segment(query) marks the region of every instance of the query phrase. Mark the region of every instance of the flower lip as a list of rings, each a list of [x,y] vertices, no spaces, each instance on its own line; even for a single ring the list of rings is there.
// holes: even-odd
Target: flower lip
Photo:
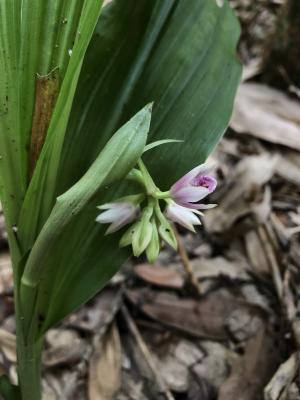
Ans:
[[[211,193],[216,189],[217,183],[216,179],[212,176],[208,175],[199,175],[197,176],[191,180],[191,185],[193,186],[207,188],[209,192],[210,193]]]
[[[172,220],[172,221],[177,223],[189,230],[193,232],[195,232],[194,225],[201,225],[201,222],[197,216],[198,215],[202,215],[200,211],[193,209],[195,210],[189,209],[191,208],[184,207],[174,202],[173,202],[169,204],[168,205],[165,212],[168,219]]]
[[[175,202],[182,206],[196,209],[201,205],[194,204],[196,203],[204,198],[215,190],[217,185],[217,182],[215,178],[208,174],[213,170],[214,166],[207,164],[203,164],[196,167],[186,174],[175,183],[171,186],[170,192]]]

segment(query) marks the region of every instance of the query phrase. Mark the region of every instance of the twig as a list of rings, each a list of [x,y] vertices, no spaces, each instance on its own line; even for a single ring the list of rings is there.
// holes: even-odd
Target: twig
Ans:
[[[121,310],[123,316],[127,324],[128,328],[130,332],[134,338],[138,347],[151,371],[156,381],[158,387],[161,392],[167,400],[175,400],[172,394],[168,389],[165,384],[165,383],[157,371],[158,371],[157,366],[155,363],[146,343],[140,333],[137,326],[132,318],[125,305],[122,305]]]
[[[299,354],[300,346],[300,318],[298,317],[297,310],[293,294],[290,287],[291,274],[289,268],[287,268],[284,277],[283,296],[283,300],[286,311],[287,317],[290,323],[291,327],[298,350],[297,354],[299,358],[300,352]]]
[[[264,225],[257,227],[260,240],[262,241],[265,252],[270,268],[271,273],[278,297],[280,301],[282,300],[283,290],[283,284],[281,276],[280,269],[274,250],[273,246],[270,239],[267,229],[265,225]]]

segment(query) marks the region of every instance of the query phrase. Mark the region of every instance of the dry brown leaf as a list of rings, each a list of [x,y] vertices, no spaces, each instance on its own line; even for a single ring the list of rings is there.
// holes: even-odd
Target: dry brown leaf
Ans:
[[[106,288],[90,302],[78,311],[70,316],[67,321],[67,325],[82,330],[100,335],[100,333],[105,333],[108,327],[114,318],[120,307],[122,298],[122,288],[119,286],[115,286]]]
[[[290,99],[283,93],[277,90],[261,84],[253,83],[245,83],[240,86],[236,97],[234,110],[230,125],[236,132],[243,133],[247,133],[264,140],[277,144],[281,144],[296,150],[300,151],[300,104],[296,101]]]
[[[276,165],[276,173],[282,178],[286,180],[291,183],[299,186],[300,184],[300,156],[298,152],[297,154],[296,152],[297,156],[291,152],[286,152],[283,154],[277,154],[278,159],[278,163]]]
[[[8,252],[7,252],[0,254],[0,294],[3,294],[11,292],[13,287],[13,278],[11,260]]]
[[[263,274],[265,275],[270,273],[270,270],[268,261],[264,250],[263,245],[258,235],[256,230],[251,230],[245,234],[244,238],[248,257],[253,268],[258,274]]]
[[[184,286],[184,278],[176,269],[163,266],[154,265],[146,264],[139,264],[134,269],[135,273],[142,279],[151,284],[161,286],[179,289]]]
[[[14,363],[16,362],[16,339],[15,335],[12,334],[5,330],[0,328],[0,348],[8,360]]]
[[[202,258],[197,258],[190,260],[190,264],[197,279],[205,281],[215,278],[220,278],[225,276],[230,279],[236,279],[249,280],[250,278],[248,274],[250,268],[248,264],[245,260],[239,260],[233,261],[229,260],[224,257],[219,256],[219,257],[210,258],[206,259]]]
[[[290,356],[290,358],[282,364],[281,364],[279,368],[271,380],[266,387],[264,391],[264,396],[265,400],[281,400],[282,398],[283,392],[287,390],[289,386],[295,378],[298,371],[299,365],[299,354],[295,353]]]
[[[239,300],[228,292],[219,290],[211,293],[198,301],[190,298],[180,298],[172,293],[157,292],[150,290],[138,290],[128,290],[127,295],[131,302],[141,309],[148,316],[176,330],[181,331],[202,338],[208,338],[216,340],[224,340],[228,338],[228,331],[232,326],[232,318],[239,309],[244,311],[250,318],[263,316],[260,308],[255,305]],[[245,329],[249,330],[249,321],[245,321]]]
[[[54,366],[64,364],[71,364],[76,362],[80,360],[83,356],[87,349],[87,343],[82,339],[80,337],[77,332],[71,330],[63,329],[52,329],[48,331],[46,336],[46,340],[49,346],[43,354],[43,361],[44,365],[53,367]]]
[[[43,376],[42,385],[43,389],[43,393],[42,400],[85,400],[86,398],[85,387],[83,377],[85,374],[85,363],[80,363],[72,371],[65,369],[52,370],[51,372],[47,371]]]
[[[165,383],[169,390],[179,393],[186,392],[188,388],[188,369],[185,365],[178,361],[175,357],[170,354],[160,357],[157,362],[160,373]]]
[[[121,382],[121,344],[117,326],[113,323],[111,327],[100,341],[95,344],[95,349],[90,361],[89,370],[88,392],[90,400],[112,400],[114,395],[119,390]]]
[[[273,342],[266,330],[263,326],[253,338],[248,341],[246,347],[244,356],[239,359],[233,367],[231,375],[229,377],[220,387],[218,400],[231,400],[235,399],[242,400],[256,400],[262,391],[265,384],[269,380],[276,365],[277,359],[275,350],[272,348]]]
[[[255,214],[255,209],[260,203],[264,204],[266,199],[262,194],[261,188],[271,179],[274,173],[277,162],[277,157],[267,154],[263,154],[258,156],[248,156],[237,164],[233,171],[230,182],[230,187],[224,195],[216,208],[206,212],[205,217],[205,224],[209,231],[218,232],[222,232],[228,230],[236,220],[249,214]]]
[[[210,383],[213,387],[217,389],[225,380],[227,378],[233,364],[237,357],[235,353],[222,344],[211,341],[201,341],[201,347],[205,353],[205,357],[198,363],[194,365],[192,369],[193,373],[197,376],[199,380],[204,380]],[[240,400],[236,398],[230,400]]]
[[[194,343],[185,339],[181,339],[174,348],[173,352],[175,357],[182,363],[188,367],[190,367],[195,364],[201,361],[204,357],[205,356],[203,350],[202,350]]]

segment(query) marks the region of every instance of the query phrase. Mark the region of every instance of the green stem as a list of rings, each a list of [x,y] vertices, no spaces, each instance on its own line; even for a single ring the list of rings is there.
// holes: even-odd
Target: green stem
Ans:
[[[22,400],[41,400],[41,357],[43,340],[42,338],[36,341],[31,340],[26,343],[24,337],[20,331],[17,334],[17,347],[18,369],[18,376],[21,395]]]
[[[171,194],[170,195],[170,191],[167,191],[163,192],[160,191],[156,192],[152,195],[157,199],[161,199],[165,200],[170,198]]]
[[[16,326],[17,348],[17,369],[19,386],[22,400],[41,400],[41,354],[43,341],[43,337],[36,340],[38,322],[35,316],[30,325],[29,335],[27,329],[25,329],[24,312],[24,307],[22,307],[20,300],[20,278],[22,274],[24,260],[22,259],[17,237],[8,224],[8,235],[12,261],[14,278],[14,294],[15,304]]]
[[[142,174],[145,186],[147,190],[148,195],[152,195],[160,190],[156,187],[156,186],[151,176],[141,158],[138,161],[138,165]]]

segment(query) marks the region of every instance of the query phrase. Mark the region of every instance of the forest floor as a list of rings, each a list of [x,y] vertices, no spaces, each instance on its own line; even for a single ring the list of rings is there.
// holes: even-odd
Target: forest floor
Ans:
[[[43,359],[43,383],[45,400],[242,400],[300,400],[299,362],[300,358],[300,306],[299,301],[300,269],[300,92],[288,69],[279,63],[268,67],[281,22],[284,17],[285,1],[245,0],[231,0],[243,25],[239,53],[245,67],[229,129],[211,157],[217,164],[219,187],[210,200],[218,204],[218,208],[205,212],[202,228],[195,235],[178,232],[179,255],[165,247],[154,267],[139,259],[126,264],[104,291],[54,329],[48,331]],[[12,276],[3,217],[0,213],[0,369],[16,382],[15,325],[13,310]]]

